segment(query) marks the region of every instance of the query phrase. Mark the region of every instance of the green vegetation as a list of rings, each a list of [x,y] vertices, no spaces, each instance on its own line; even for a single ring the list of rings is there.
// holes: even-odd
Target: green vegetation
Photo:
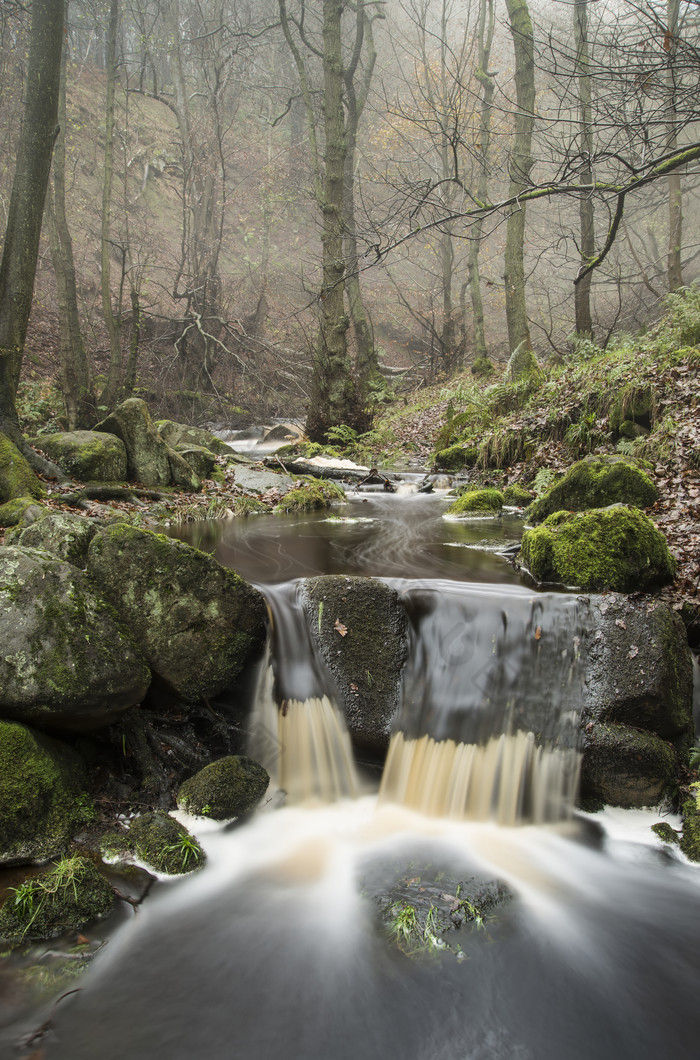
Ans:
[[[523,508],[528,506],[532,501],[532,494],[527,490],[517,485],[508,485],[503,491],[504,504],[515,507]]]
[[[75,855],[61,860],[49,871],[28,880],[11,890],[0,912],[0,937],[12,942],[53,938],[69,928],[78,929],[111,911],[114,901],[112,888],[91,862],[82,856]]]
[[[700,862],[700,781],[690,784],[690,797],[685,800],[682,805],[683,825],[683,831],[680,843],[680,847],[683,852],[691,861]]]
[[[184,826],[162,811],[155,811],[141,815],[132,821],[126,842],[130,850],[147,865],[153,868],[157,872],[174,875],[190,872],[202,866],[205,860],[204,852],[197,842]]]
[[[273,509],[276,514],[285,514],[329,508],[334,502],[344,500],[346,495],[341,487],[332,481],[316,479],[309,479],[296,486],[287,493]]]
[[[529,522],[538,523],[552,514],[563,510],[574,511],[606,507],[613,504],[626,504],[641,508],[650,507],[658,498],[658,491],[648,475],[624,458],[615,456],[592,456],[575,463],[563,478],[553,485],[551,489],[529,507],[526,516]]]
[[[208,816],[216,820],[224,820],[241,816],[254,810],[267,791],[270,779],[269,775],[263,767],[251,759],[243,756],[228,756],[211,763],[181,785],[177,797],[178,807],[194,815]]]
[[[445,514],[450,515],[468,515],[487,514],[492,515],[500,513],[504,503],[504,495],[498,490],[492,488],[471,490],[462,494],[447,510]]]

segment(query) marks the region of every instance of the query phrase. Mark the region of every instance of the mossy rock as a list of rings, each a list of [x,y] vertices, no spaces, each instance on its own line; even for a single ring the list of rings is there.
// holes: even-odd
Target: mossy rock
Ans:
[[[21,546],[0,547],[0,695],[0,716],[46,727],[79,730],[109,724],[123,711],[141,702],[150,684],[150,673],[131,636],[124,630],[112,608],[100,597],[86,575],[70,564],[51,557],[45,552]]]
[[[614,505],[608,508],[579,513],[558,512],[548,517],[542,525],[524,532],[519,559],[539,583],[556,583],[589,591],[612,590],[627,593],[647,590],[673,580],[676,564],[670,553],[664,536],[644,513],[635,508],[622,505]]]
[[[517,485],[508,485],[503,491],[504,503],[509,506],[524,508],[528,506],[532,501],[532,494],[527,490]]]
[[[616,397],[611,407],[609,415],[609,426],[611,430],[627,437],[636,436],[622,429],[625,424],[640,426],[646,434],[654,421],[656,410],[656,396],[653,388],[649,383],[641,386],[631,384],[623,389]]]
[[[265,638],[266,608],[263,596],[232,571],[219,565],[212,557],[184,543],[121,523],[104,528],[90,543],[87,572],[136,639],[153,672],[183,700],[198,701],[212,697],[231,685],[253,653],[261,649]]]
[[[156,429],[145,402],[137,398],[130,398],[121,404],[96,426],[96,430],[116,435],[125,445],[127,457],[127,478],[152,487],[165,486],[173,484],[190,491],[197,491],[202,486],[187,462],[166,443]]]
[[[329,508],[335,502],[346,499],[344,489],[333,482],[318,479],[311,482],[303,483],[289,490],[273,510],[277,514],[287,514]]]
[[[628,808],[637,808],[656,805],[677,784],[678,760],[674,748],[654,734],[624,725],[594,724],[586,733],[581,775],[581,795],[583,800],[600,800],[607,804]]]
[[[685,800],[682,805],[683,829],[680,844],[681,850],[689,860],[700,863],[700,783],[695,783],[691,785],[691,797]]]
[[[78,930],[109,913],[114,905],[115,895],[108,882],[88,859],[77,855],[58,862],[52,869],[28,880],[9,894],[0,912],[0,937],[12,942],[51,939],[70,929]]]
[[[57,856],[67,848],[73,833],[79,826],[85,813],[82,787],[85,777],[85,766],[79,755],[67,746],[16,722],[0,721],[0,864],[22,863]]]
[[[338,687],[347,724],[353,743],[361,750],[380,755],[387,750],[392,720],[399,705],[403,671],[408,654],[408,620],[400,598],[395,589],[375,579],[331,575],[306,580],[302,590],[308,628]],[[345,636],[339,636],[336,621],[346,628]]]
[[[478,450],[472,446],[463,446],[459,444],[454,445],[435,453],[434,460],[435,466],[440,470],[451,472],[457,472],[467,468],[473,468],[477,462],[478,456]]]
[[[200,492],[202,488],[201,479],[196,473],[191,463],[186,460],[184,455],[172,449],[168,448],[168,460],[170,471],[171,481],[173,485],[187,492]]]
[[[244,756],[228,756],[211,763],[183,783],[178,791],[177,804],[179,808],[191,814],[205,816],[220,821],[244,815],[254,810],[268,789],[270,778],[266,770],[254,760]]]
[[[6,502],[19,498],[32,498],[36,500],[42,498],[45,494],[45,490],[36,476],[25,458],[10,439],[0,432],[0,503],[4,506]],[[7,523],[2,525],[11,525]]]
[[[205,854],[198,842],[184,826],[162,811],[154,811],[142,815],[134,819],[131,823],[128,836],[129,849],[143,862],[157,872],[172,875],[188,873],[202,867],[205,861]]]
[[[202,446],[192,445],[178,445],[177,451],[189,465],[197,478],[201,480],[210,478],[216,466],[216,457],[211,451]]]
[[[231,452],[230,447],[214,434],[206,430],[166,419],[162,419],[155,422],[155,427],[161,436],[171,448],[181,451],[181,447],[201,447],[216,455],[221,455]]]
[[[102,525],[95,520],[75,514],[51,511],[28,527],[15,530],[9,543],[42,550],[77,567],[85,568],[89,544]]]
[[[127,476],[127,452],[123,441],[114,434],[98,431],[79,430],[72,432],[62,432],[41,436],[37,441],[40,448],[67,473],[80,482],[113,482],[124,481]]]
[[[0,527],[11,527],[27,525],[44,515],[44,509],[40,507],[32,497],[16,497],[0,506]]]
[[[627,504],[639,508],[650,507],[658,498],[658,490],[649,477],[633,463],[619,456],[590,456],[574,464],[563,478],[558,481],[548,492],[529,507],[525,517],[535,525],[553,513],[561,511],[578,511],[607,507],[613,504]]]
[[[679,835],[668,822],[659,822],[651,826],[652,832],[664,843],[670,845],[678,845],[680,841]]]
[[[471,368],[472,374],[478,378],[484,379],[494,374],[495,370],[492,361],[486,356],[475,358]]]
[[[447,509],[445,515],[495,515],[500,513],[504,503],[504,496],[501,491],[491,488],[473,490],[463,494]]]

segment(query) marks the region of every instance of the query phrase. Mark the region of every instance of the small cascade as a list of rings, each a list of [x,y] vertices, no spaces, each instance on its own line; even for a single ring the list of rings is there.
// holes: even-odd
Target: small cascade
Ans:
[[[298,593],[299,583],[288,583],[266,590],[274,650],[264,666],[253,712],[249,752],[267,769],[277,786],[285,792],[288,801],[293,803],[330,802],[358,796],[360,788],[349,736],[343,716],[334,703],[334,689],[332,679],[312,647],[304,611]]]
[[[510,826],[524,822],[540,824],[570,817],[573,812],[581,757],[575,749],[537,747],[533,733],[520,732],[494,737],[483,746],[456,742],[450,739],[438,741],[427,735],[412,740],[399,731],[392,737],[379,794],[379,801],[398,803],[430,816],[477,820],[495,820],[499,825]]]

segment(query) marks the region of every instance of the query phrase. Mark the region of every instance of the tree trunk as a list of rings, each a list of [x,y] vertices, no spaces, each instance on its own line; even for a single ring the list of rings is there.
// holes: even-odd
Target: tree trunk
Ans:
[[[476,197],[479,202],[486,202],[488,188],[488,168],[491,132],[491,118],[495,84],[488,71],[495,24],[494,0],[479,0],[478,63],[477,77],[481,85],[481,93],[478,156],[478,172]],[[468,257],[468,277],[472,311],[474,359],[484,365],[488,360],[488,350],[486,342],[479,259],[482,239],[483,221],[479,217],[472,229]]]
[[[668,197],[669,234],[667,262],[667,274],[669,290],[674,291],[683,285],[681,251],[682,253],[682,231],[683,227],[681,179],[680,172],[673,172],[667,177]],[[667,0],[667,30],[668,52],[667,91],[667,150],[670,154],[678,149],[677,125],[677,109],[674,61],[676,56],[680,0]]]
[[[535,98],[533,29],[526,0],[506,0],[510,30],[514,45],[516,98],[515,131],[509,166],[509,197],[516,196],[529,186],[529,178],[533,163],[531,151]],[[525,218],[525,203],[519,203],[512,209],[507,222],[505,257],[505,294],[509,347],[512,352],[520,345],[531,346],[525,294],[524,253]]]
[[[110,358],[107,384],[101,398],[101,403],[112,409],[117,402],[122,382],[121,319],[114,314],[112,302],[111,277],[111,209],[114,168],[114,121],[116,78],[116,49],[119,15],[119,0],[110,0],[110,8],[106,47],[106,76],[105,143],[101,229],[101,291],[103,315],[110,342]]]
[[[63,4],[52,0],[33,0],[23,121],[13,182],[0,270],[0,429],[15,441],[22,442],[15,405],[27,327],[31,310],[43,212],[54,144],[57,132],[57,115],[64,19]]]
[[[580,181],[585,184],[592,184],[593,127],[591,117],[592,96],[588,39],[587,0],[574,0],[574,35],[579,94],[580,153],[583,161],[580,171]],[[586,267],[595,255],[594,210],[593,201],[589,193],[583,192],[579,198],[580,236],[580,251],[582,268]],[[592,273],[588,272],[575,286],[575,330],[578,335],[593,337],[593,328],[590,300]]]

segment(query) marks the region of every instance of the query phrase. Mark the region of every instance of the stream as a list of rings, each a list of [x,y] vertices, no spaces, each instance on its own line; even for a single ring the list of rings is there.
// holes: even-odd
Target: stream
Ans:
[[[188,1060],[193,1057],[250,1060],[688,1060],[698,1055],[697,1007],[700,996],[700,868],[662,847],[650,829],[658,814],[612,809],[591,816],[574,811],[578,758],[576,739],[581,677],[578,664],[586,621],[586,600],[573,594],[536,592],[500,554],[520,538],[522,524],[514,514],[493,521],[444,521],[442,496],[354,494],[337,510],[282,519],[267,516],[191,526],[181,535],[263,590],[275,624],[270,659],[262,666],[251,726],[261,756],[286,794],[240,825],[192,824],[208,853],[207,867],[190,878],[165,883],[98,955],[78,994],[63,1001],[42,1049],[48,1060]],[[355,765],[332,681],[313,649],[298,606],[299,580],[320,574],[364,575],[384,579],[399,592],[410,618],[410,647],[401,705],[382,782]],[[418,929],[405,921],[408,905],[418,911]],[[539,648],[540,637],[553,646],[545,658]]]

